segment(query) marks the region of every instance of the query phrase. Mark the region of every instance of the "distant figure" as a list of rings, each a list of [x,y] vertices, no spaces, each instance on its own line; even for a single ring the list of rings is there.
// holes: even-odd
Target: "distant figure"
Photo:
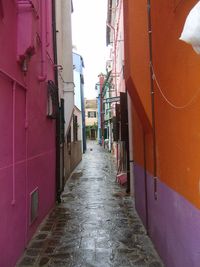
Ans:
[[[104,146],[104,137],[102,135],[102,138],[101,145]]]

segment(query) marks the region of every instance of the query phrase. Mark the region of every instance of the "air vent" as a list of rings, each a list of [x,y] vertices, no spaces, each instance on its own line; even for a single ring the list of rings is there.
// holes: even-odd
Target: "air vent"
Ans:
[[[32,224],[37,217],[38,215],[39,199],[39,192],[37,187],[35,190],[30,193],[31,208],[30,215],[30,224]]]

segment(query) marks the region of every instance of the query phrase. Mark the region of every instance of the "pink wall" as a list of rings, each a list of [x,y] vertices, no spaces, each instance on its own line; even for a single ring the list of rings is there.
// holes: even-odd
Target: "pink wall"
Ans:
[[[0,249],[1,253],[0,260],[0,266],[9,267],[14,266],[16,262],[22,254],[26,244],[34,233],[40,223],[54,205],[55,201],[55,122],[46,118],[47,103],[47,80],[53,80],[53,66],[50,59],[46,55],[47,50],[52,60],[53,56],[51,29],[51,0],[46,0],[48,11],[48,20],[40,10],[37,4],[43,1],[32,1],[35,6],[37,12],[33,12],[28,5],[22,9],[18,9],[17,1],[11,0],[4,0],[3,5],[4,17],[0,15],[0,48],[1,52],[0,63],[0,170]],[[39,190],[39,211],[37,219],[30,226],[30,194],[37,186]],[[28,71],[25,77],[17,60],[23,60],[22,54],[31,58],[28,61]],[[45,41],[43,57],[46,61],[46,66],[41,65],[42,49],[41,40]],[[44,82],[39,82],[38,77],[45,73],[47,74],[47,78]],[[50,42],[48,47],[46,46],[46,31],[49,31],[49,38]],[[45,31],[44,35],[41,34],[41,30]],[[40,23],[43,16],[43,24]],[[15,78],[18,82],[14,83]],[[11,75],[10,79],[7,74]],[[21,29],[23,24],[23,32]]]

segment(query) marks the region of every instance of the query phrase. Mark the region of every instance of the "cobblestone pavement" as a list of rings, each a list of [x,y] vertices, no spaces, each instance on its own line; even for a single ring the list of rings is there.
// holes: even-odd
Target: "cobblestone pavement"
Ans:
[[[131,198],[125,194],[125,190],[118,185],[115,180],[116,171],[115,167],[115,163],[110,153],[105,152],[104,149],[95,144],[90,142],[88,145],[87,153],[83,156],[83,161],[77,168],[65,186],[65,190],[62,196],[62,203],[57,206],[51,213],[42,225],[30,243],[17,267],[37,266],[62,267],[66,266],[73,267],[128,267],[132,266],[137,267],[159,267],[163,266],[148,237],[134,209]]]

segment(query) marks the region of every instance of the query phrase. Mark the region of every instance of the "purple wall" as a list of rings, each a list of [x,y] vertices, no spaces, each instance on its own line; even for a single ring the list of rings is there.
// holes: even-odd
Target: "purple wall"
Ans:
[[[43,66],[41,62],[42,56],[42,34],[41,29],[45,30],[45,36],[48,31],[48,39],[52,41],[51,30],[51,0],[46,0],[47,6],[43,6],[38,12],[38,16],[29,8],[27,3],[26,8],[17,5],[17,1],[11,0],[2,1],[3,5],[4,16],[0,15],[0,48],[1,52],[0,63],[0,124],[1,128],[0,135],[0,234],[0,266],[5,267],[12,267],[20,257],[27,243],[40,223],[54,205],[55,201],[55,122],[46,118],[47,102],[47,86],[46,81],[50,79],[53,80],[53,66],[50,60],[45,56],[46,63]],[[38,216],[34,222],[30,225],[30,194],[37,186],[39,190],[39,207]],[[27,57],[28,70],[25,77],[19,64],[22,63],[25,57]],[[45,51],[48,51],[50,57],[53,58],[52,43],[50,42],[48,47],[44,45]],[[39,83],[42,74],[47,74],[47,79]],[[49,17],[42,16],[47,9],[49,10]],[[40,1],[33,1],[36,7]],[[47,27],[41,27],[42,23]],[[41,40],[38,39],[38,33]],[[21,29],[23,24],[23,32]]]
[[[149,233],[160,255],[164,262],[166,267],[200,267],[200,211],[192,205],[180,195],[158,180],[158,200],[154,200],[153,179],[151,175],[148,175],[148,193]],[[141,217],[145,222],[144,188],[144,169],[135,163],[134,169],[136,198],[136,209]]]

